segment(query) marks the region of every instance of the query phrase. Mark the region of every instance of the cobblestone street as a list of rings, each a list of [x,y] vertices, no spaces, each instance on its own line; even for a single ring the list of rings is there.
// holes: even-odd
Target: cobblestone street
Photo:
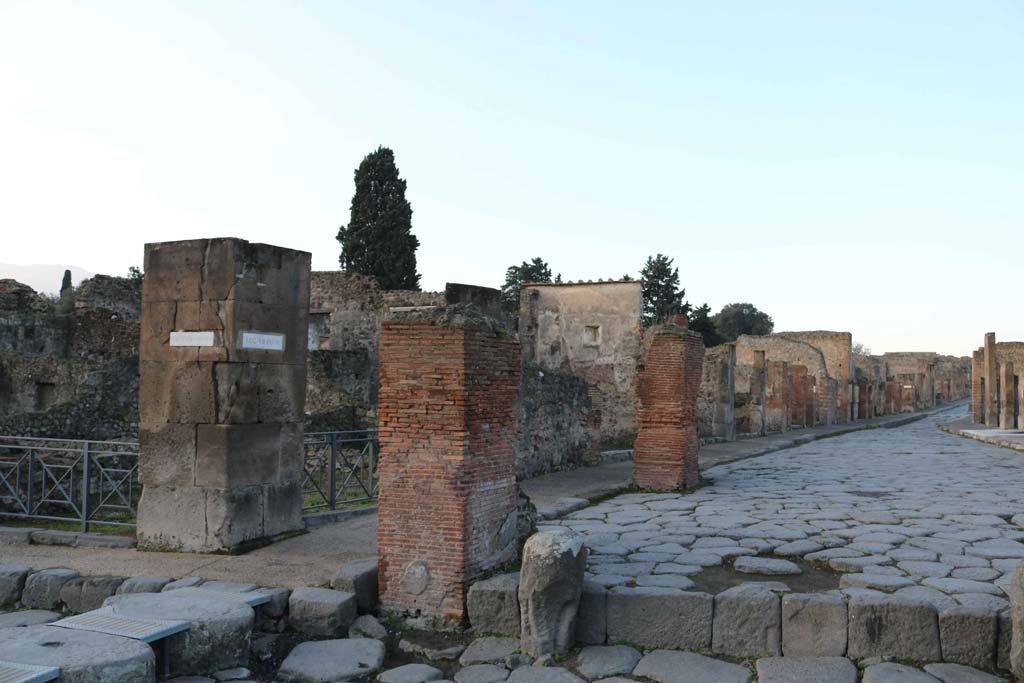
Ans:
[[[1024,552],[1024,461],[1010,450],[947,434],[936,425],[960,416],[960,409],[897,428],[865,430],[706,470],[704,474],[710,485],[690,494],[626,494],[574,513],[559,522],[584,534],[591,550],[590,577],[608,587],[630,585],[688,589],[706,568],[725,564],[754,577],[768,576],[784,583],[799,579],[798,574],[827,568],[842,573],[837,587],[850,595],[881,591],[928,600],[940,609],[960,604],[998,610],[1007,606],[1004,590]]]

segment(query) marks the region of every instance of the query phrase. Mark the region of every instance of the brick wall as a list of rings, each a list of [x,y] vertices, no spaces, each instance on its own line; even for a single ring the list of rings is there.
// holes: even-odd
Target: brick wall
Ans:
[[[798,332],[781,332],[777,334],[786,338],[805,342],[821,350],[825,360],[828,375],[838,381],[836,396],[836,422],[844,423],[850,420],[849,384],[854,378],[852,359],[852,335],[848,332],[816,331],[802,331]]]
[[[699,440],[697,429],[696,404],[701,381],[704,350],[703,341],[699,334],[673,324],[651,327],[646,334],[644,364],[638,378],[638,434],[634,446],[633,479],[637,487],[659,490],[671,490],[695,487],[699,480],[698,454]]]
[[[770,433],[785,432],[789,430],[789,423],[791,407],[791,394],[792,390],[791,381],[792,374],[788,362],[768,360],[766,364],[766,415],[767,431]]]
[[[802,365],[794,365],[790,367],[792,378],[792,391],[790,423],[796,426],[806,427],[806,412],[808,400],[807,367]]]
[[[380,343],[381,381],[378,410],[380,444],[378,522],[379,583],[383,609],[395,613],[417,613],[456,623],[465,617],[465,594],[470,583],[490,568],[515,557],[515,515],[517,492],[513,443],[516,430],[516,398],[521,376],[519,344],[496,332],[439,314],[405,317],[382,322]]]

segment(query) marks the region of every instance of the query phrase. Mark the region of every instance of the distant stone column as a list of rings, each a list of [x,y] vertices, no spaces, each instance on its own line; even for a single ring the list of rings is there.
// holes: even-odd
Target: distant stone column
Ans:
[[[757,432],[761,437],[767,435],[766,410],[766,370],[765,351],[759,350],[754,352],[753,364],[754,368],[754,377],[751,382],[757,381],[756,394],[753,386],[751,393],[757,397],[758,405],[759,424]]]
[[[303,443],[310,253],[228,238],[147,244],[140,331],[139,445],[139,474],[143,489],[138,511],[137,543],[141,549],[204,552],[230,551],[302,528],[300,483],[303,466]]]
[[[852,385],[853,391],[853,399],[851,402],[852,419],[855,421],[861,419],[860,410],[860,387],[857,383]]]
[[[816,378],[812,375],[805,376],[806,387],[805,394],[806,398],[805,415],[805,419],[804,423],[806,427],[811,427],[815,426],[817,411],[816,405],[817,401],[817,393]]]
[[[685,328],[685,318],[677,317],[672,322],[651,328],[646,332],[644,366],[638,377],[639,410],[638,415],[638,431],[633,453],[633,481],[636,486],[647,489],[675,490],[695,487],[699,482],[697,417],[696,406],[701,381],[704,350],[701,335]]]
[[[1005,361],[999,367],[1000,383],[1000,429],[1009,430],[1015,429],[1017,413],[1016,397],[1017,391],[1014,373],[1014,364],[1010,361]]]
[[[517,486],[515,468],[516,401],[521,375],[520,345],[494,321],[457,306],[408,313],[381,323],[378,413],[380,447],[378,521],[379,595],[385,613],[418,613],[452,624],[465,618],[465,598],[470,584],[488,570],[516,557]]]
[[[789,364],[783,361],[768,361],[766,367],[766,378],[767,431],[771,433],[781,433],[789,430],[791,370]]]
[[[805,382],[807,375],[807,366],[796,364],[791,366],[792,380],[792,392],[790,422],[792,425],[805,426],[806,392],[807,387]]]
[[[731,343],[727,345],[727,357],[723,369],[725,376],[723,380],[723,395],[720,400],[724,430],[724,437],[726,441],[736,441],[735,414],[735,383],[736,345]]]
[[[999,395],[997,385],[998,372],[996,350],[996,336],[994,332],[985,334],[983,351],[985,391],[984,402],[986,426],[998,427],[999,421]]]
[[[985,420],[984,403],[984,376],[985,372],[984,353],[984,348],[975,350],[972,354],[971,373],[971,411],[973,423],[984,424]]]

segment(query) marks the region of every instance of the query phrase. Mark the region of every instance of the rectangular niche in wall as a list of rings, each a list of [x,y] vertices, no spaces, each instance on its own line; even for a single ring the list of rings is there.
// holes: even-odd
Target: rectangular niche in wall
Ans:
[[[599,346],[601,339],[601,327],[598,325],[586,325],[584,329],[584,346]]]

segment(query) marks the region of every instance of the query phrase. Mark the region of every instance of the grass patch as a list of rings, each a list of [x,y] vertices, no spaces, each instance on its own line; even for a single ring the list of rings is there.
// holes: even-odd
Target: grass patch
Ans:
[[[70,519],[66,521],[60,520],[27,518],[0,518],[0,526],[42,529],[57,531],[81,532],[82,526],[81,521]],[[131,537],[135,537],[135,528],[98,522],[89,522],[89,532],[110,534]]]

